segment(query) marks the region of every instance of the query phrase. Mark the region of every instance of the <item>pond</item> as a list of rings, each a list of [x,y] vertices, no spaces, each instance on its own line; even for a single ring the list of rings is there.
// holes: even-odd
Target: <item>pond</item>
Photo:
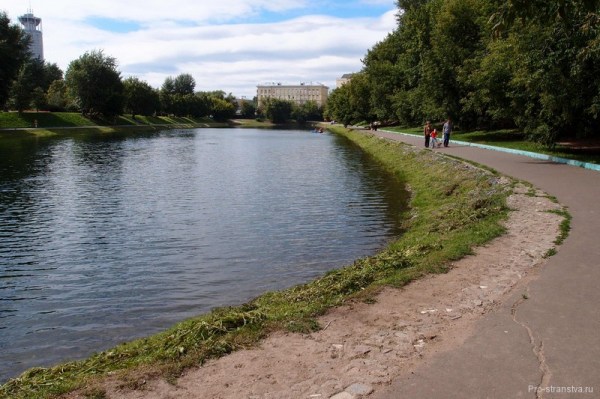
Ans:
[[[77,359],[133,339],[158,332],[183,319],[205,313],[218,306],[240,304],[264,292],[281,289],[316,278],[327,271],[350,264],[355,259],[375,253],[400,232],[401,214],[407,198],[403,185],[386,174],[379,165],[343,137],[295,130],[233,129],[200,129],[192,130],[172,130],[143,134],[90,134],[56,138],[0,139],[0,384],[28,368]]]

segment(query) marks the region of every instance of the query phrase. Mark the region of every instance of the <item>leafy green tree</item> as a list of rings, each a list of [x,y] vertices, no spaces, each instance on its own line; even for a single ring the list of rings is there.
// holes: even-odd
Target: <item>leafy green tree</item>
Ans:
[[[68,105],[67,89],[65,81],[61,79],[62,80],[56,80],[50,84],[47,93],[47,103],[51,111],[64,111]]]
[[[137,114],[142,115],[152,115],[160,109],[160,100],[158,91],[153,88],[146,82],[141,80],[136,77],[129,77],[123,81],[124,93],[124,107],[127,112],[131,113],[134,118]]]
[[[30,106],[32,98],[32,88],[28,80],[27,72],[27,68],[22,68],[19,72],[17,78],[13,83],[11,87],[10,100],[10,107],[20,113],[27,109]]]
[[[350,99],[350,82],[340,87],[333,90],[329,96],[326,106],[326,115],[331,119],[339,122],[346,126],[355,122],[354,111],[351,106]]]
[[[600,0],[582,0],[547,2],[538,0],[527,2],[520,0],[510,0],[498,6],[498,10],[493,16],[494,30],[499,40],[506,40],[514,43],[514,56],[518,59],[511,81],[516,88],[511,99],[516,105],[515,123],[533,139],[551,145],[561,136],[600,136],[600,95]]]
[[[459,80],[462,74],[470,74],[469,66],[472,61],[479,58],[483,54],[488,41],[486,29],[489,12],[483,0],[446,0],[433,12],[435,23],[431,36],[431,56],[428,60],[423,82],[427,86],[436,88],[430,93],[435,101],[435,105],[426,110],[430,118],[437,120],[442,120],[449,116],[461,123],[463,127],[476,125],[476,120],[469,120],[461,111],[461,101],[466,94],[464,84]]]
[[[175,94],[179,94],[183,95],[194,94],[195,85],[196,85],[194,78],[189,74],[180,74],[174,79],[173,84],[173,90]]]
[[[123,107],[123,85],[120,74],[117,69],[116,58],[105,56],[101,50],[86,53],[78,59],[71,62],[66,72],[65,79],[69,93],[74,98],[82,113],[88,115],[101,115],[112,117],[122,113]]]
[[[212,107],[212,98],[204,93],[200,92],[194,95],[194,99],[193,110],[192,116],[197,117],[204,117],[210,115]]]
[[[36,111],[42,110],[47,108],[48,105],[47,96],[46,94],[41,87],[36,87],[33,92],[32,96],[32,100],[31,104],[35,107]]]
[[[30,41],[29,36],[18,26],[12,23],[5,12],[0,12],[0,104],[0,108],[4,108],[9,97],[10,89],[14,79],[18,76],[20,70],[23,64],[29,58],[29,52],[28,48]]]
[[[257,109],[256,105],[254,101],[244,100],[242,100],[241,105],[241,116],[244,118],[251,119],[255,117],[256,115]]]
[[[410,125],[420,124],[426,119],[441,120],[450,115],[461,128],[486,127],[519,128],[534,140],[551,145],[563,136],[600,136],[600,0],[547,1],[541,0],[398,0],[398,26],[394,31],[368,51],[363,60],[364,67],[350,82],[331,93],[325,110],[327,116],[346,124],[362,121],[380,120]]]
[[[181,74],[176,77],[167,77],[161,87],[160,94],[160,98],[161,106],[164,112],[178,116],[191,116],[195,113],[194,108],[199,105],[198,99],[194,98],[195,80],[190,74]]]
[[[516,70],[516,58],[513,50],[515,44],[508,40],[489,42],[487,52],[480,57],[470,60],[458,74],[458,79],[465,92],[461,99],[461,117],[468,120],[469,124],[485,128],[513,128],[515,124],[515,116],[520,112],[514,100],[521,88],[513,78]]]
[[[304,123],[308,121],[319,121],[323,120],[323,114],[322,110],[318,105],[316,101],[308,101],[299,105],[295,104],[293,108],[291,117],[299,123]]]
[[[50,63],[44,62],[43,71],[44,69],[43,75],[43,79],[42,84],[39,86],[46,92],[54,81],[63,79],[63,72],[60,68],[56,63]]]
[[[21,112],[30,107],[33,99],[35,89],[40,88],[43,92],[45,89],[41,87],[44,86],[44,61],[37,58],[33,58],[25,61],[21,68],[17,77],[13,83],[11,93],[11,106],[19,112]]]
[[[281,100],[273,98],[267,98],[263,105],[263,112],[265,116],[269,120],[274,123],[283,123],[290,119],[291,117],[293,107],[293,103],[289,101]]]
[[[229,101],[216,97],[211,97],[211,114],[214,119],[218,121],[225,121],[234,117],[236,113],[236,106]]]

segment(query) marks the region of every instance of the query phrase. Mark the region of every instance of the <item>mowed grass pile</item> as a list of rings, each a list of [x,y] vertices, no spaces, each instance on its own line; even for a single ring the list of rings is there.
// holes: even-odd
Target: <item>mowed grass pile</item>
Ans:
[[[360,259],[343,269],[331,271],[317,280],[282,291],[267,293],[242,306],[217,309],[208,314],[179,323],[169,330],[157,335],[127,343],[95,355],[85,360],[63,364],[52,368],[35,368],[0,387],[0,396],[14,398],[45,398],[81,388],[90,397],[103,397],[104,393],[98,382],[101,377],[111,374],[113,378],[120,378],[127,387],[136,387],[137,383],[155,375],[173,381],[184,369],[238,349],[251,346],[270,332],[280,330],[304,332],[320,329],[316,318],[332,307],[355,300],[372,301],[380,288],[385,285],[401,286],[424,274],[446,271],[449,262],[470,253],[473,246],[483,243],[501,234],[504,230],[500,223],[507,213],[505,202],[510,188],[499,183],[500,179],[492,173],[431,152],[376,138],[363,133],[334,128],[335,133],[344,135],[385,166],[391,175],[405,183],[411,192],[410,206],[405,215],[405,233],[377,255]]]

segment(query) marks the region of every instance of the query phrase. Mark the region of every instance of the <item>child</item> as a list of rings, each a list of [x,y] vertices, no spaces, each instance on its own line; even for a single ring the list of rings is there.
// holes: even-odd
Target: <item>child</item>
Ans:
[[[437,145],[439,148],[439,144],[437,140],[437,130],[435,129],[433,129],[430,136],[431,136],[431,148],[435,148]]]

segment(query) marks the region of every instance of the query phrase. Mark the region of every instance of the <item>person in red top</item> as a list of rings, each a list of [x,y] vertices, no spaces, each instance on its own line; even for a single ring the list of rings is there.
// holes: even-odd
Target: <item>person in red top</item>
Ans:
[[[439,144],[437,138],[437,130],[435,129],[433,129],[430,134],[431,138],[431,147],[432,149],[436,147],[437,145],[439,148]]]

